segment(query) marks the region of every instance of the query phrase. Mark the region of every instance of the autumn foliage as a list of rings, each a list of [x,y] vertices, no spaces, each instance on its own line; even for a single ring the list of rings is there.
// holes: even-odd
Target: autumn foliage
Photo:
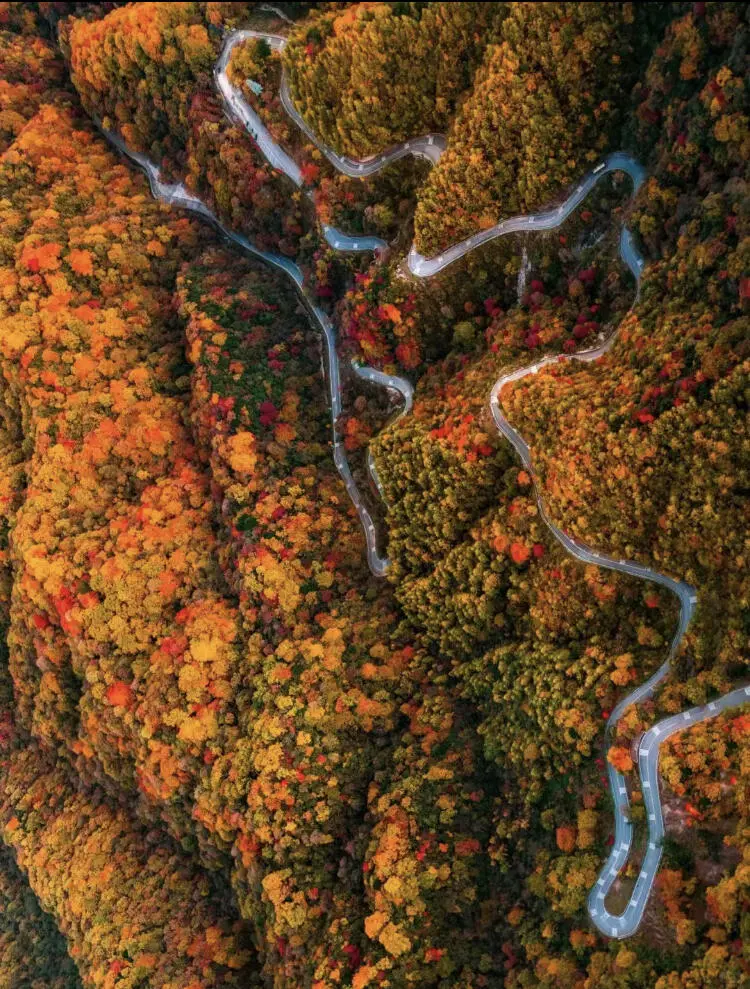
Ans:
[[[4,846],[0,858],[0,986],[6,989],[23,986],[44,986],[50,989],[79,989],[81,983],[77,968],[67,952],[65,940],[56,927],[53,920],[42,910],[36,897],[29,888],[9,849]]]
[[[558,196],[606,152],[621,148],[620,132],[627,107],[627,93],[643,69],[646,42],[663,5],[608,3],[595,6],[585,3],[526,3],[512,3],[500,30],[501,40],[487,48],[470,93],[453,120],[448,149],[422,190],[415,218],[417,248],[428,255],[508,216],[535,211]]]
[[[130,148],[147,153],[169,175],[184,182],[233,227],[251,235],[260,246],[291,254],[296,253],[303,230],[303,202],[263,159],[244,130],[229,124],[214,89],[212,71],[221,47],[221,29],[233,26],[253,4],[129,3],[100,20],[75,19],[63,23],[62,34],[70,57],[71,77],[87,110],[108,129],[119,132]]]
[[[635,755],[639,735],[660,718],[714,698],[747,678],[747,419],[748,16],[745,4],[437,3],[281,4],[294,23],[247,3],[0,4],[0,824],[0,989],[256,986],[290,989],[738,989],[748,981],[748,709],[740,708],[673,736],[660,750],[661,787],[668,833],[660,872],[638,938],[606,941],[590,923],[585,903],[614,839],[607,762],[624,774],[639,842],[646,824]],[[145,179],[109,147],[90,116],[154,159],[167,179],[184,181],[230,228],[297,261],[337,330],[344,411],[336,426],[391,567],[384,581],[369,573],[360,521],[331,454],[332,427],[319,328],[288,278],[233,249],[211,227],[154,200]],[[549,205],[613,148],[636,151],[649,176],[634,202],[623,175],[606,177],[558,230],[490,243],[430,281],[410,277],[403,264],[413,234],[428,253],[510,214]],[[615,704],[665,662],[679,616],[675,596],[658,584],[578,561],[564,551],[541,513],[537,493],[558,526],[607,554],[636,560],[698,588],[698,609],[662,689],[603,732]],[[224,31],[237,25],[285,31],[291,40],[281,56],[256,39],[236,48],[229,75],[302,169],[304,192],[275,173],[246,134],[224,117],[211,76]],[[402,162],[367,182],[341,177],[289,120],[278,97],[283,68],[301,112],[322,139],[349,155],[369,154],[431,129],[448,132],[448,151],[429,176],[426,163]],[[546,356],[569,355],[615,336],[596,362],[561,361],[503,390],[500,408],[528,442],[537,472],[524,469],[492,419],[487,399],[498,375]],[[416,394],[409,416],[396,417],[397,399],[353,374],[349,358],[408,375]],[[389,239],[381,255],[336,256],[319,238],[318,220]],[[623,222],[646,259],[638,294],[618,255]],[[634,852],[613,895],[626,900],[641,866]],[[366,466],[370,452],[383,490],[379,497]]]
[[[295,105],[317,134],[335,150],[358,158],[375,153],[418,135],[446,131],[460,98],[469,87],[485,47],[495,36],[508,5],[503,3],[440,2],[432,3],[360,3],[329,6],[345,8],[313,14],[294,30],[283,56]]]

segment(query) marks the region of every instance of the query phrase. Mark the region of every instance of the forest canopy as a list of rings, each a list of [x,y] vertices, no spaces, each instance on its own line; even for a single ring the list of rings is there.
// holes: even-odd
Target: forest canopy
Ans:
[[[0,989],[201,989],[214,986],[305,989],[738,989],[750,981],[750,765],[748,524],[750,371],[748,5],[733,3],[157,3],[0,3],[0,982]],[[588,901],[627,818],[634,841],[603,905],[608,916],[628,918],[655,832],[641,747],[658,739],[655,784],[666,825],[643,916],[628,938],[606,936]],[[560,222],[486,240],[501,219],[552,211]],[[243,114],[217,88],[217,59],[232,39],[225,81]],[[609,152],[632,164],[600,173]],[[441,253],[474,237],[449,265]],[[424,277],[421,254],[439,270]]]

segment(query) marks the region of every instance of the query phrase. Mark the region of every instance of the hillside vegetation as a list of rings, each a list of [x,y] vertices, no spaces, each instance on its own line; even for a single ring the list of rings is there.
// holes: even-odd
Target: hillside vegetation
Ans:
[[[742,989],[748,981],[750,722],[746,705],[675,734],[661,747],[661,790],[667,827],[663,858],[639,932],[623,942],[599,935],[586,902],[615,839],[606,761],[624,773],[638,841],[607,905],[622,911],[639,874],[647,825],[637,761],[638,738],[657,721],[748,683],[748,386],[750,378],[748,7],[742,4],[435,3],[282,3],[276,11],[242,3],[0,4],[0,621],[6,646],[0,652],[0,989],[205,989]],[[487,243],[430,280],[413,276],[405,261],[412,240],[428,256],[505,217],[558,203],[609,150],[631,150],[648,174],[637,195],[621,172],[605,177],[557,229]],[[678,620],[678,599],[658,583],[573,559],[549,529],[534,485],[554,523],[594,548],[694,585],[698,607],[662,688],[604,732],[614,706],[665,663]],[[301,190],[272,168],[248,134],[225,117],[212,78],[224,35],[238,25],[286,34],[283,53],[252,38],[234,51],[229,77],[303,171]],[[202,198],[226,227],[300,265],[309,296],[186,211],[156,202],[144,176],[107,143],[101,124]],[[283,71],[300,112],[321,140],[348,156],[371,155],[426,132],[445,131],[449,146],[437,166],[405,159],[366,181],[342,177],[287,116],[278,95]],[[335,426],[391,567],[384,581],[369,572],[361,523],[332,456],[329,375],[312,300],[327,308],[337,332],[344,411]],[[503,389],[500,408],[530,445],[535,479],[494,424],[488,398],[498,376],[551,355],[572,356],[613,336],[612,347],[595,362],[560,361]],[[357,378],[350,358],[408,377],[416,389],[409,415],[398,416],[397,394]],[[339,255],[321,241],[320,222],[386,238],[382,252]],[[623,223],[645,261],[638,287],[619,255]],[[383,498],[366,466],[371,453]]]

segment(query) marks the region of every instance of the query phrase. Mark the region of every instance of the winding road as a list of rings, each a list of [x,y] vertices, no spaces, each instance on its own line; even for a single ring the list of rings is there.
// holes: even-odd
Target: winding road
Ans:
[[[352,366],[353,370],[361,379],[385,388],[400,399],[403,405],[402,409],[384,424],[383,429],[390,427],[410,412],[413,405],[413,385],[406,379],[389,374],[368,366],[361,365],[353,361]],[[372,480],[381,498],[385,502],[385,493],[379,477],[372,452],[368,449],[367,462],[368,470]]]
[[[613,849],[588,898],[588,909],[591,919],[601,932],[614,938],[625,938],[634,934],[641,922],[662,856],[665,832],[659,788],[659,773],[658,766],[660,746],[672,736],[721,713],[750,702],[750,685],[735,689],[715,700],[664,719],[649,729],[641,738],[638,751],[638,766],[648,827],[648,842],[631,896],[625,911],[620,915],[613,915],[605,908],[605,899],[620,871],[626,863],[632,846],[633,828],[627,816],[628,797],[622,776],[608,763],[610,784],[616,808],[616,831]],[[662,668],[648,681],[650,694],[659,681],[669,671]]]
[[[252,30],[239,30],[228,36],[214,71],[215,82],[229,117],[249,132],[267,161],[273,168],[287,176],[299,188],[304,187],[301,170],[296,161],[277,144],[258,115],[247,102],[240,91],[230,82],[227,71],[232,52],[240,44],[252,39],[263,40],[274,50],[282,50],[286,40],[280,36],[263,34]],[[387,245],[383,239],[372,236],[348,236],[330,225],[322,224],[321,229],[326,241],[333,249],[344,252],[372,252],[384,249]],[[312,200],[312,192],[308,190],[308,197]]]
[[[640,740],[638,764],[648,821],[648,844],[633,892],[623,913],[616,915],[607,910],[604,900],[632,851],[633,833],[626,780],[611,764],[607,764],[615,818],[614,846],[590,894],[587,907],[593,924],[605,935],[617,938],[630,937],[640,925],[661,857],[664,828],[659,791],[658,761],[660,745],[673,734],[750,700],[750,687],[740,687],[713,701],[656,723]],[[323,331],[332,422],[334,461],[359,516],[365,534],[368,561],[373,573],[381,577],[388,572],[388,560],[379,553],[376,527],[353,478],[338,425],[342,410],[341,383],[334,327],[307,290],[302,270],[286,257],[258,249],[243,236],[226,228],[206,205],[180,184],[163,183],[158,169],[148,158],[127,148],[120,136],[104,131],[112,143],[147,173],[154,197],[163,202],[193,211],[208,221],[245,252],[281,270],[290,277],[307,308]],[[695,588],[636,562],[610,557],[571,538],[552,521],[544,505],[529,446],[503,415],[500,398],[503,387],[561,361],[596,361],[611,347],[614,335],[591,349],[574,354],[549,357],[500,376],[493,387],[488,403],[497,429],[509,440],[534,480],[537,503],[542,518],[554,536],[572,556],[582,561],[657,583],[679,597],[680,617],[667,659],[651,677],[619,702],[606,722],[608,740],[626,708],[651,696],[670,671],[671,661],[684,636],[698,600]],[[627,153],[611,154],[589,172],[561,204],[537,214],[509,218],[454,245],[432,258],[427,260],[412,246],[406,261],[414,277],[429,278],[483,244],[511,233],[550,230],[560,227],[604,176],[617,170],[630,176],[635,194],[646,176],[643,167]],[[247,129],[270,164],[301,188],[302,178],[298,164],[276,143],[256,113],[228,78],[227,68],[233,47],[251,38],[263,38],[273,50],[281,50],[287,42],[282,36],[252,31],[236,31],[228,35],[215,70],[216,85],[230,117]],[[432,134],[408,141],[377,155],[359,160],[341,156],[320,141],[293,105],[286,76],[282,75],[281,100],[288,115],[339,171],[361,179],[410,154],[437,163],[446,145],[444,136]],[[413,388],[407,380],[356,364],[352,368],[359,378],[397,393],[404,405],[400,417],[412,408]],[[321,227],[326,241],[338,251],[374,251],[387,246],[377,237],[350,237],[329,226]],[[623,228],[620,239],[620,255],[639,287],[643,261],[627,228]],[[383,490],[372,456],[368,455],[369,473],[382,496]]]
[[[480,246],[493,240],[512,233],[549,231],[557,228],[577,209],[601,179],[612,172],[624,172],[630,176],[636,192],[645,178],[645,169],[631,156],[620,151],[609,155],[590,172],[584,178],[560,205],[539,213],[508,218],[489,228],[472,235],[430,259],[425,258],[412,245],[407,258],[407,265],[412,274],[421,278],[432,277]],[[622,259],[638,281],[643,265],[643,260],[638,254],[631,235],[627,228],[622,229],[620,245]]]

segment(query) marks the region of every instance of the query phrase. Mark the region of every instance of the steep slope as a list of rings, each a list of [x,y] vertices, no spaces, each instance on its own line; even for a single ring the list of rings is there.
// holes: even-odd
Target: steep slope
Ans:
[[[199,192],[226,222],[298,260],[339,319],[345,411],[337,423],[359,485],[388,539],[389,580],[369,573],[359,521],[334,464],[320,336],[287,280],[230,249],[184,213],[155,203],[144,180],[109,150],[71,100],[49,48],[7,38],[6,149],[0,161],[1,621],[8,626],[13,698],[6,698],[0,780],[2,837],[67,940],[85,985],[252,985],[320,989],[552,989],[738,989],[747,977],[747,712],[738,708],[662,745],[668,841],[643,925],[627,944],[603,938],[590,924],[586,901],[614,841],[605,760],[622,772],[638,845],[608,896],[608,909],[623,909],[640,874],[647,823],[637,747],[656,719],[714,698],[747,677],[746,474],[747,11],[739,4],[327,4],[294,26],[283,56],[253,37],[233,50],[229,75],[305,174],[299,191],[270,168],[243,129],[223,121],[211,77],[222,25],[262,23],[255,4],[56,5],[63,43],[86,108]],[[415,277],[404,263],[420,169],[398,165],[370,184],[340,181],[277,98],[284,65],[309,122],[335,146],[359,154],[440,124],[451,131],[450,147],[422,190],[416,233],[424,250],[565,193],[610,146],[637,146],[650,175],[634,204],[622,173],[604,177],[559,228],[487,244],[433,279]],[[654,583],[572,559],[549,530],[528,473],[495,427],[487,399],[498,376],[546,355],[570,355],[618,331],[611,350],[593,364],[562,363],[506,388],[501,407],[532,445],[544,502],[560,524],[602,551],[636,558],[696,585],[699,605],[665,688],[603,732],[620,700],[664,663],[677,622],[677,599]],[[388,233],[391,250],[336,266],[299,205],[311,189],[319,215]],[[410,374],[417,383],[412,411],[384,429],[396,402],[347,370],[349,354]],[[618,253],[622,222],[647,256],[638,295]],[[15,28],[46,30],[31,8],[7,12]],[[380,502],[365,465],[370,448],[384,497]]]
[[[624,3],[513,3],[501,29],[502,41],[487,49],[469,96],[453,120],[448,149],[421,191],[415,219],[416,245],[427,256],[506,216],[532,211],[550,202],[608,151],[621,148],[620,130],[627,112],[628,92],[643,71],[655,20],[659,20],[665,6]]]
[[[495,37],[508,5],[503,3],[443,2],[439,3],[360,3],[345,5],[343,10],[323,11],[305,20],[291,35],[283,56],[295,104],[315,133],[336,150],[360,158],[424,133],[446,130],[461,97],[470,86],[484,49]]]
[[[86,110],[100,120],[105,128],[118,131],[132,149],[145,152],[165,170],[165,174],[184,181],[234,228],[251,234],[260,246],[296,254],[303,231],[303,201],[276,175],[255,149],[247,133],[227,121],[213,87],[212,73],[221,45],[221,30],[247,15],[255,4],[128,3],[100,20],[73,19],[62,25],[63,45],[70,52],[71,77]]]
[[[598,363],[548,371],[508,389],[501,398],[510,418],[531,444],[553,515],[585,541],[624,555],[635,555],[684,578],[701,589],[701,610],[694,634],[692,671],[712,669],[730,680],[748,653],[743,519],[747,519],[748,444],[746,435],[748,362],[747,237],[748,184],[745,176],[748,148],[747,19],[736,7],[718,5],[702,22],[689,15],[676,22],[650,65],[638,114],[640,142],[656,139],[653,173],[640,198],[633,220],[651,254],[637,307],[626,320],[611,352]],[[665,74],[676,60],[684,84],[675,94]]]
[[[66,950],[65,942],[51,918],[42,911],[37,900],[17,866],[11,853],[4,846],[0,854],[0,986],[4,989],[79,989],[81,984],[76,967]]]

